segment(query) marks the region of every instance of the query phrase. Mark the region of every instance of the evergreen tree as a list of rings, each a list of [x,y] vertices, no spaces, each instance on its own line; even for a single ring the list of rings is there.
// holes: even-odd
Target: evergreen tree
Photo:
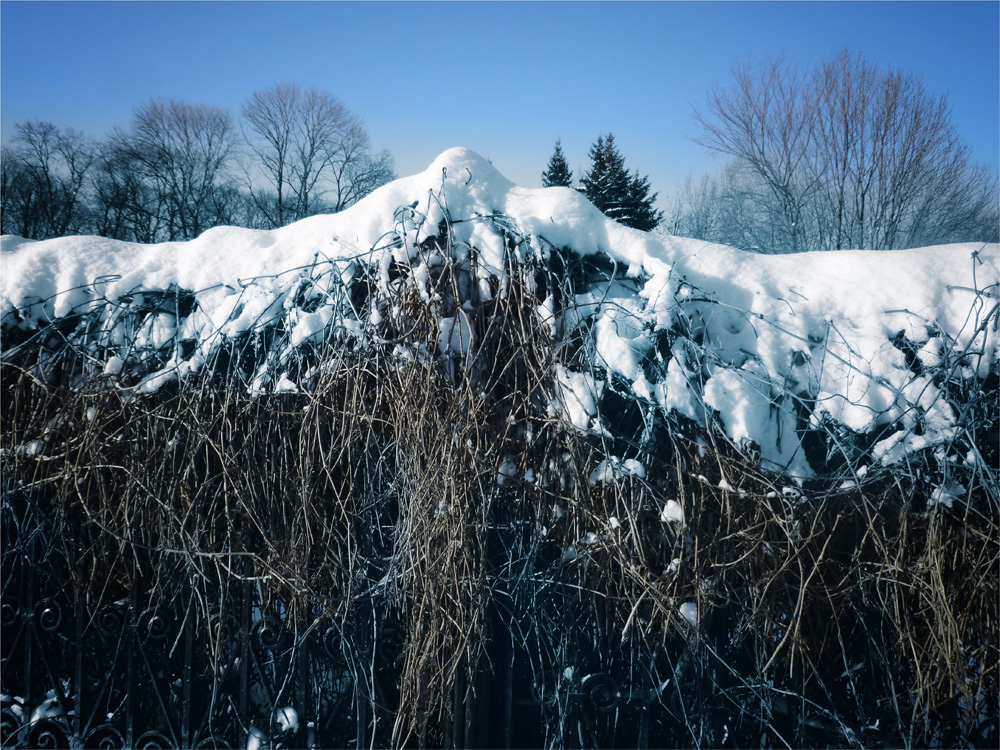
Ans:
[[[571,187],[572,179],[572,173],[569,168],[561,148],[561,141],[557,139],[554,152],[545,171],[542,175],[542,183],[544,187],[559,186]]]
[[[648,177],[641,177],[637,169],[630,180],[628,199],[629,215],[627,219],[618,219],[624,224],[643,231],[650,231],[658,226],[663,219],[663,211],[657,210],[653,205],[659,193],[649,194],[650,186]]]
[[[648,177],[642,177],[637,171],[631,175],[625,168],[624,159],[615,145],[613,134],[606,137],[599,136],[589,153],[592,162],[590,171],[583,176],[581,190],[594,205],[610,218],[627,226],[647,231],[656,227],[662,219],[663,214],[652,206],[658,193],[649,194],[650,187]]]
[[[600,135],[590,150],[591,168],[581,179],[581,190],[594,205],[609,217],[617,220],[621,212],[624,197],[627,191],[628,175],[624,168],[624,160],[616,148],[613,135],[609,134],[606,138]]]

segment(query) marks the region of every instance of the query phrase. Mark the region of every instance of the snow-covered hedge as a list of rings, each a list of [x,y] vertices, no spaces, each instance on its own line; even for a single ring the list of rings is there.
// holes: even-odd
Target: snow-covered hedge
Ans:
[[[424,173],[389,184],[342,214],[314,217],[272,232],[219,227],[190,242],[144,246],[91,237],[70,237],[40,242],[4,237],[1,301],[4,359],[13,363],[27,347],[39,350],[38,374],[68,346],[82,357],[65,378],[111,377],[137,394],[154,392],[165,383],[222,368],[251,392],[309,389],[311,373],[301,355],[333,339],[365,347],[394,337],[406,314],[388,304],[393,289],[406,283],[426,298],[434,266],[456,261],[471,270],[475,294],[463,293],[462,309],[438,308],[436,351],[400,351],[401,356],[454,356],[475,368],[482,336],[473,307],[505,293],[509,263],[536,282],[539,310],[557,341],[581,348],[556,374],[563,391],[561,418],[588,433],[607,431],[598,413],[603,394],[611,389],[635,403],[647,421],[674,413],[704,427],[717,419],[733,442],[757,453],[766,468],[801,481],[836,469],[847,482],[863,475],[871,465],[892,465],[919,451],[935,450],[944,480],[936,497],[948,504],[986,460],[982,445],[964,436],[965,403],[985,382],[995,389],[998,363],[998,245],[958,245],[879,253],[858,251],[761,257],[698,241],[642,233],[611,222],[570,188],[524,189],[512,185],[475,153],[456,148],[441,155]],[[433,242],[448,232],[457,257],[444,258]]]
[[[812,690],[774,675],[774,665],[832,659],[845,695],[857,700],[850,661],[869,644],[865,627],[888,633],[866,661],[885,696],[912,690],[907,710],[962,693],[962,732],[990,705],[997,619],[986,612],[997,588],[999,286],[997,245],[960,245],[880,253],[858,251],[761,257],[705,242],[639,232],[609,221],[574,190],[517,188],[468,150],[452,149],[419,175],[392,182],[341,214],[314,217],[272,232],[219,227],[190,242],[143,246],[84,236],[33,242],[4,236],[0,286],[5,492],[39,495],[55,527],[88,539],[65,547],[67,570],[102,570],[95,596],[143,585],[144,596],[176,596],[175,582],[201,581],[204,628],[229,584],[253,579],[263,609],[348,620],[361,601],[378,601],[405,621],[406,645],[396,745],[426,730],[428,700],[442,715],[460,673],[472,680],[486,633],[485,615],[498,592],[536,640],[550,635],[553,601],[579,607],[579,629],[612,630],[618,641],[715,630],[716,644],[758,655],[726,701],[759,678],[753,700],[771,701],[773,690]],[[874,712],[847,723],[830,711],[846,741]],[[154,575],[138,579],[130,544]],[[894,697],[899,733],[913,726]],[[921,738],[946,737],[928,718]],[[594,593],[591,610],[579,604],[580,591]]]

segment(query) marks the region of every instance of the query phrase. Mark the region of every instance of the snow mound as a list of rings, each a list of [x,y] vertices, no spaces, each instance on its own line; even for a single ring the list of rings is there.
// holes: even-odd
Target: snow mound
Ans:
[[[552,373],[562,398],[554,414],[576,429],[595,434],[623,433],[609,418],[609,398],[625,399],[644,414],[672,415],[704,426],[716,420],[732,441],[757,453],[764,467],[802,479],[824,470],[833,435],[867,435],[853,469],[872,461],[891,464],[914,452],[954,443],[959,422],[955,384],[985,381],[998,373],[998,244],[963,244],[886,252],[852,251],[763,256],[696,240],[640,232],[610,221],[577,192],[567,188],[525,189],[510,183],[486,160],[465,148],[444,151],[423,173],[393,181],[340,214],[315,216],[271,232],[219,226],[190,241],[142,245],[80,235],[37,242],[3,236],[0,321],[4,362],[14,361],[31,347],[40,353],[32,366],[43,372],[47,358],[67,345],[86,353],[75,383],[101,376],[141,394],[219,366],[222,355],[247,389],[262,393],[308,391],[309,370],[295,366],[301,351],[329,345],[385,345],[384,328],[399,311],[385,305],[388,291],[406,283],[428,303],[435,302],[430,276],[444,262],[462,263],[474,277],[476,304],[487,305],[519,268],[536,288],[539,315],[556,340],[583,339],[578,355]],[[435,346],[399,354],[447,359],[457,368],[472,368],[479,336],[470,302],[438,318]],[[446,234],[455,257],[442,258],[440,239]],[[562,292],[537,274],[566,279]]]

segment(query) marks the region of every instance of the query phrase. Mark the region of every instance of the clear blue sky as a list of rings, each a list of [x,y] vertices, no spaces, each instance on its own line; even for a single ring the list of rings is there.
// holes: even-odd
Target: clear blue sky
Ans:
[[[536,187],[558,136],[576,176],[587,166],[587,150],[599,133],[613,132],[628,165],[650,175],[653,188],[668,196],[688,173],[710,171],[722,162],[689,141],[695,130],[691,112],[714,82],[725,82],[733,63],[784,53],[805,64],[823,60],[843,47],[862,51],[874,64],[902,67],[921,76],[932,92],[948,94],[954,122],[979,161],[996,170],[1000,161],[1000,2],[496,2],[19,2],[4,0],[0,3],[0,136],[6,143],[16,123],[40,119],[102,137],[114,125],[127,125],[134,107],[156,96],[226,107],[235,117],[249,93],[280,81],[328,89],[364,120],[376,148],[391,150],[400,176],[420,171],[443,149],[464,145],[489,158],[510,180]]]

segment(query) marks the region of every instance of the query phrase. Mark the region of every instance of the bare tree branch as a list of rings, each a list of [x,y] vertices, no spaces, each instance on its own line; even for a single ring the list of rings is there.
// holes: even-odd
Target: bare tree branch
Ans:
[[[385,152],[376,156],[371,156],[369,137],[357,118],[331,93],[313,88],[304,91],[296,84],[280,84],[256,93],[243,105],[244,137],[258,161],[258,170],[245,169],[246,181],[255,204],[273,228],[324,211],[341,211],[394,176],[391,157]]]

